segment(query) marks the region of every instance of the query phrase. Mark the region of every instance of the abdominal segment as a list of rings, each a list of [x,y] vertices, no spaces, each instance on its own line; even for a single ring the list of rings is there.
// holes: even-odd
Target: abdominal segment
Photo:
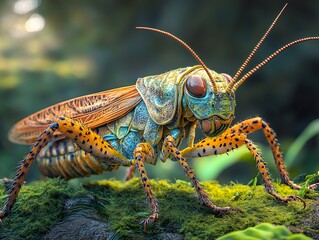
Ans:
[[[109,163],[109,164],[94,157],[90,154],[79,148],[75,143],[68,139],[64,139],[49,143],[47,147],[41,151],[37,160],[39,162],[38,166],[41,172],[44,176],[51,177],[61,177],[67,179],[78,177],[82,177],[89,176],[95,174],[100,174],[105,171],[111,171],[116,169],[120,166],[113,163]]]

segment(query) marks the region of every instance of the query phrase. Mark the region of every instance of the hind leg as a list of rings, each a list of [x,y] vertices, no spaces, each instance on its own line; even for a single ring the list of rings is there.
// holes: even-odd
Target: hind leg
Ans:
[[[58,127],[58,123],[54,123],[47,129],[43,132],[37,141],[33,146],[30,151],[26,156],[20,163],[11,187],[8,192],[8,196],[3,208],[1,212],[0,213],[0,220],[7,216],[9,213],[12,207],[15,202],[22,185],[23,185],[25,177],[30,167],[34,160],[37,156],[42,148],[45,147],[48,142],[52,137],[54,132],[56,131]]]
[[[8,197],[0,214],[0,220],[8,215],[13,205],[24,182],[25,176],[34,160],[36,159],[40,151],[46,146],[53,136],[55,131],[59,131],[78,145],[82,150],[100,160],[105,162],[110,165],[119,166],[119,165],[126,166],[130,166],[132,163],[117,151],[100,136],[82,124],[71,119],[62,117],[58,121],[54,123],[42,133],[27,155],[20,163],[15,177],[12,186],[8,192]]]

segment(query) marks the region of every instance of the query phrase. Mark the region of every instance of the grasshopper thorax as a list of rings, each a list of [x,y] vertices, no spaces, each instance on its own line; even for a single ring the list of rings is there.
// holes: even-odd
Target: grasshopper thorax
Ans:
[[[234,92],[230,91],[226,91],[231,80],[230,76],[226,74],[219,74],[211,70],[210,72],[214,79],[217,87],[217,91],[216,93],[212,83],[205,70],[200,66],[195,66],[188,74],[183,77],[184,87],[183,91],[184,93],[184,99],[186,106],[194,115],[199,121],[203,133],[208,136],[217,136],[228,128],[234,118],[234,113],[236,104]]]

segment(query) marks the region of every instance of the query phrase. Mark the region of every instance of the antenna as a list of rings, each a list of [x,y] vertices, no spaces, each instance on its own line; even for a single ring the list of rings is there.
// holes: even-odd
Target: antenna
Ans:
[[[239,81],[235,83],[232,90],[234,91],[248,78],[254,73],[262,67],[264,66],[271,60],[280,53],[290,47],[296,44],[307,41],[315,40],[319,40],[319,36],[316,36],[312,37],[308,37],[299,39],[291,42],[285,45],[279,49],[269,56],[263,61],[256,66],[243,76]]]
[[[213,89],[215,94],[219,93],[218,92],[217,85],[210,71],[201,59],[194,51],[194,50],[183,41],[174,35],[168,32],[154,28],[146,27],[136,27],[136,29],[153,31],[168,36],[172,38],[178,42],[187,49],[200,64],[204,69],[208,75],[213,85]]]
[[[284,6],[279,13],[266,32],[254,48],[248,57],[244,62],[236,73],[232,80],[228,86],[227,91],[231,91],[237,80],[240,75],[247,66],[250,61],[257,51],[269,34],[275,25],[277,21],[287,6],[289,4],[285,4]]]

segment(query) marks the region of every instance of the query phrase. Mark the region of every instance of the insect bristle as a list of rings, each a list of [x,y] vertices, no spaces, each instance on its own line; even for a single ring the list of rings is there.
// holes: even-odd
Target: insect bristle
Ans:
[[[177,41],[178,42],[189,51],[198,62],[204,69],[211,81],[213,85],[213,89],[215,94],[219,93],[218,92],[217,85],[210,71],[205,64],[201,59],[190,46],[180,39],[174,35],[170,33],[159,29],[147,27],[136,27],[136,29],[153,31],[170,37]]]

